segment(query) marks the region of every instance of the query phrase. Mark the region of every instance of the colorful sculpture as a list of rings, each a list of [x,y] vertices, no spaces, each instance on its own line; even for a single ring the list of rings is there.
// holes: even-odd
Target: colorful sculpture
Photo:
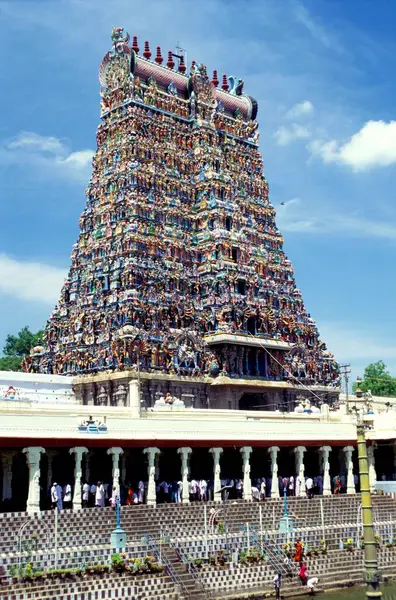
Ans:
[[[113,48],[102,60],[99,74],[101,85],[101,121],[97,133],[97,151],[93,161],[93,173],[86,191],[87,205],[80,218],[80,237],[72,249],[70,270],[58,303],[47,324],[45,347],[34,350],[25,362],[25,369],[32,372],[79,374],[128,369],[197,377],[208,376],[251,377],[335,386],[339,380],[338,365],[319,338],[315,322],[305,310],[300,291],[296,288],[292,265],[283,252],[283,238],[275,224],[275,211],[268,199],[268,184],[262,172],[262,161],[258,146],[257,101],[242,93],[243,80],[224,76],[221,90],[216,71],[211,82],[204,65],[193,62],[189,77],[183,59],[176,70],[171,52],[164,67],[160,47],[152,63],[150,47],[146,42],[143,57],[139,57],[136,37],[131,48],[128,35],[121,27],[112,31]]]

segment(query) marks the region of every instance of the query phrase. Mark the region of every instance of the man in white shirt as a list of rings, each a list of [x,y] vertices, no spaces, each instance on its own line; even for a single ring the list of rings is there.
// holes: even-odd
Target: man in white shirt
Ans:
[[[316,587],[319,581],[320,580],[316,577],[314,577],[307,580],[307,587],[309,590],[311,594],[313,594],[315,590],[315,585]]]
[[[310,477],[308,477],[305,482],[308,499],[313,497],[313,479]]]
[[[266,496],[266,485],[265,478],[262,478],[262,480],[260,486],[260,498],[262,501],[265,500]]]
[[[288,492],[290,496],[293,496],[294,494],[294,477],[292,474],[289,479],[289,483],[288,487],[289,491]]]
[[[98,483],[96,487],[95,498],[95,506],[100,507],[104,507],[105,503],[105,490],[103,485],[102,482],[98,481]]]
[[[199,488],[200,498],[202,501],[206,501],[207,499],[207,481],[203,479],[201,479],[199,483]]]
[[[50,491],[51,497],[51,505],[53,509],[55,509],[57,505],[58,499],[56,485],[57,487],[57,483],[55,481],[52,486]]]
[[[72,489],[70,484],[68,483],[67,482],[64,488],[64,494],[63,498],[64,508],[69,510],[72,506]]]
[[[190,483],[190,500],[193,501],[197,500],[198,498],[198,482],[194,479],[192,479]]]
[[[87,482],[84,482],[82,489],[82,507],[84,508],[88,507],[89,497],[90,486],[89,485]]]

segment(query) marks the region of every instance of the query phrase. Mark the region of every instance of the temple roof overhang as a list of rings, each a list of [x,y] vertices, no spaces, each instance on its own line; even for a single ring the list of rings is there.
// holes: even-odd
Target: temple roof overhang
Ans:
[[[290,351],[295,345],[291,343],[280,340],[261,338],[241,334],[219,333],[215,333],[204,337],[204,341],[206,345],[224,344],[232,344],[266,348],[276,350]]]

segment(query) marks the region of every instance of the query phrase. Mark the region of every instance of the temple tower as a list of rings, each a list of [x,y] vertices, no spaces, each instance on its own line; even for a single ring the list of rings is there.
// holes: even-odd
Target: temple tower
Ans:
[[[314,321],[306,311],[300,292],[296,287],[292,265],[283,252],[283,238],[276,225],[274,208],[270,203],[258,145],[257,101],[243,93],[243,80],[224,75],[220,88],[216,70],[211,80],[204,65],[193,62],[188,75],[183,57],[176,64],[170,51],[165,65],[159,46],[153,61],[148,41],[141,56],[136,38],[130,46],[129,36],[121,27],[112,31],[112,48],[100,63],[101,115],[91,179],[86,191],[87,203],[79,221],[80,236],[71,253],[71,266],[58,303],[47,324],[45,344],[35,348],[24,367],[29,371],[68,374],[90,378],[90,386],[99,374],[108,373],[108,381],[141,377],[143,401],[149,406],[167,385],[199,400],[198,405],[224,406],[237,406],[242,396],[251,394],[244,408],[288,402],[302,385],[321,387],[327,399],[335,397],[339,378],[337,363],[321,341]],[[100,404],[121,397],[119,387],[94,384]],[[86,389],[81,397],[86,401]]]

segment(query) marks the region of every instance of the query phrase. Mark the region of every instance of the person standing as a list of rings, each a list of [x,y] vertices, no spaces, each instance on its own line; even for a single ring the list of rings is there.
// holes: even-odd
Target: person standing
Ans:
[[[288,493],[291,496],[295,495],[294,494],[294,477],[292,474],[289,478]]]
[[[96,484],[92,484],[90,487],[90,506],[95,506]]]
[[[63,501],[65,510],[66,509],[71,509],[72,507],[72,489],[70,484],[66,483],[64,490]]]
[[[119,503],[119,495],[115,486],[113,486],[112,490],[112,494],[110,500],[110,504],[113,509],[115,509],[116,508],[118,503]]]
[[[243,495],[243,484],[241,479],[240,478],[236,480],[235,486],[237,499],[242,499]]]
[[[281,574],[279,573],[277,573],[273,579],[273,581],[275,592],[275,596],[276,600],[279,600],[280,598],[281,584]]]
[[[306,488],[307,496],[310,500],[313,496],[313,479],[310,477],[309,476],[306,480],[305,484]]]
[[[266,496],[266,483],[265,478],[262,478],[260,486],[260,498],[263,502],[265,500]]]
[[[105,503],[105,490],[103,485],[101,481],[98,481],[96,488],[95,497],[95,506],[100,507],[104,507]]]
[[[180,479],[177,483],[178,488],[177,493],[177,497],[176,501],[179,505],[182,501],[182,495],[183,487],[183,483]]]
[[[51,499],[51,505],[52,509],[55,509],[57,505],[58,499],[57,490],[56,488],[57,484],[55,481],[52,486],[50,491]]]
[[[90,487],[88,483],[86,482],[84,482],[82,489],[82,506],[83,508],[87,508],[88,507],[89,499],[89,495]]]
[[[206,501],[207,499],[207,481],[203,479],[201,479],[199,483],[199,489],[200,497],[201,501]]]
[[[194,501],[197,500],[198,494],[198,482],[194,479],[192,479],[190,483],[190,491],[189,489],[190,495],[190,501]]]
[[[300,580],[303,586],[305,586],[306,585],[308,580],[307,567],[305,563],[302,563],[300,568],[299,575]]]
[[[295,545],[294,561],[297,562],[301,562],[303,557],[304,547],[304,546],[300,539],[297,539]]]
[[[58,510],[63,510],[63,502],[62,487],[58,484],[56,484],[57,502],[57,506]]]
[[[141,479],[138,483],[138,502],[139,504],[143,504],[144,502],[144,483]]]

